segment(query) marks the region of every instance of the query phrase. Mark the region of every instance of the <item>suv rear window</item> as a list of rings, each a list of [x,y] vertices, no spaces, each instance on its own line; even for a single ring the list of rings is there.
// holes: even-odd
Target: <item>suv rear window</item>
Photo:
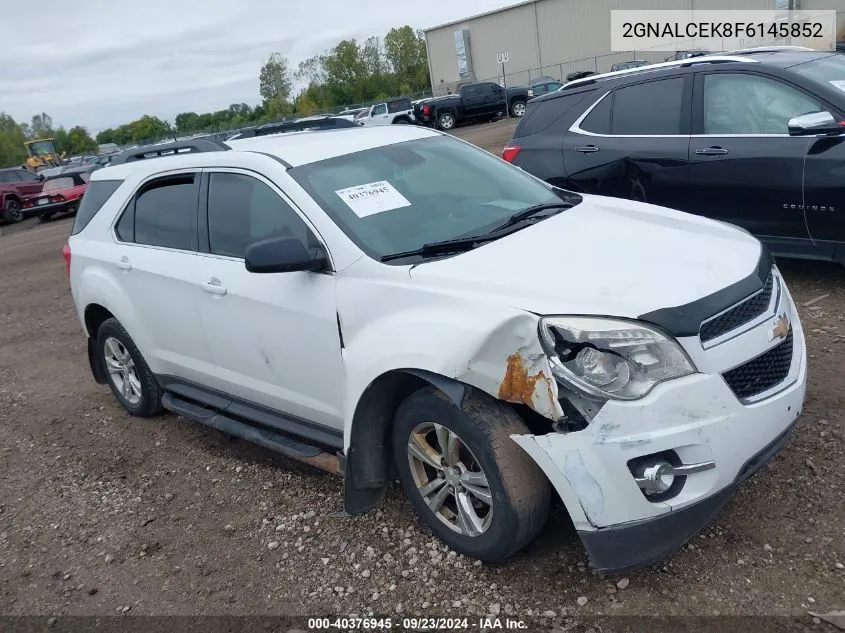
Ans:
[[[82,231],[119,187],[123,182],[123,180],[99,180],[90,183],[83,197],[76,214],[74,223],[71,234],[75,235]]]
[[[538,102],[534,101],[528,102],[526,114],[521,119],[514,133],[514,138],[528,136],[543,131],[581,102],[589,95],[593,94],[593,90],[579,93],[567,94]]]

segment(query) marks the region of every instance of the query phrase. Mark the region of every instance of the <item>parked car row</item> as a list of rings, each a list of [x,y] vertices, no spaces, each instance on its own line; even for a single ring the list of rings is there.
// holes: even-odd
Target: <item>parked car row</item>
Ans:
[[[845,58],[839,54],[787,48],[754,50],[719,56],[699,56],[609,75],[594,75],[567,83],[561,91],[531,100],[502,157],[550,183],[572,190],[648,202],[736,224],[762,239],[775,255],[845,262],[845,225],[841,195],[845,163],[845,138],[839,135],[845,125]]]
[[[27,216],[37,215],[42,222],[48,222],[55,214],[74,213],[87,188],[87,184],[92,172],[101,167],[95,164],[66,165],[41,171],[37,173],[21,168],[0,169],[0,220],[8,224],[20,222]]]

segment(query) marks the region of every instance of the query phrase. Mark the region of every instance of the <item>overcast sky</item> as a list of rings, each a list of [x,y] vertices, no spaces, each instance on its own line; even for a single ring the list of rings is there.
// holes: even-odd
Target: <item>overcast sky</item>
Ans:
[[[232,103],[258,104],[258,74],[263,61],[276,50],[288,58],[294,70],[298,62],[347,38],[360,39],[385,33],[392,27],[408,24],[415,28],[424,28],[515,3],[514,0],[170,0],[41,0],[34,9],[23,9],[19,2],[0,2],[0,23],[6,26],[0,39],[0,109],[24,123],[43,110],[52,116],[55,125],[85,125],[92,133],[149,114],[172,120],[176,114],[186,111],[207,112],[228,107]]]

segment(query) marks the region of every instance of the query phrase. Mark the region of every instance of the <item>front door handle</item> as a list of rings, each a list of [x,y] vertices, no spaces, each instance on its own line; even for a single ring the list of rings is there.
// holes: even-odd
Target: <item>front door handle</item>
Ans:
[[[227,294],[227,290],[225,286],[223,286],[219,279],[213,277],[207,281],[200,284],[203,290],[207,293],[220,296],[224,296]]]
[[[131,263],[127,256],[123,256],[115,262],[118,269],[129,271],[132,267]]]
[[[728,150],[718,146],[712,146],[705,148],[699,148],[695,150],[695,154],[700,155],[724,155],[729,153]]]
[[[599,148],[594,145],[587,145],[585,146],[579,146],[575,147],[575,150],[582,153],[591,153],[598,152]]]

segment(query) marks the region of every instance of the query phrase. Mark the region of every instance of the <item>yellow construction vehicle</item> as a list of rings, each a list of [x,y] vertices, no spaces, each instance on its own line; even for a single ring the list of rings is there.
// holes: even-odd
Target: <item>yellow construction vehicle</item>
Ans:
[[[47,138],[29,141],[24,142],[28,156],[26,161],[26,165],[29,169],[38,170],[47,167],[53,167],[61,165],[61,159],[56,151],[53,138]]]

